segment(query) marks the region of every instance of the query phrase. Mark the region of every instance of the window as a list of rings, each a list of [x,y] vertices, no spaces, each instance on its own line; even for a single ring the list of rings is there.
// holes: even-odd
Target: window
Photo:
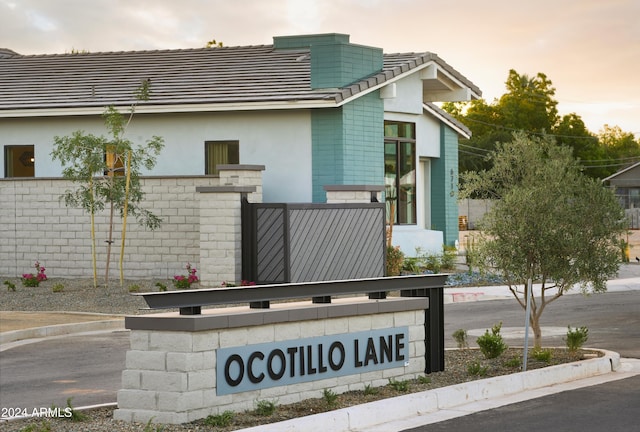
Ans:
[[[107,146],[105,154],[105,163],[107,168],[104,173],[104,175],[111,176],[116,176],[116,177],[125,175],[125,161],[126,155],[117,154],[112,146]]]
[[[15,146],[5,146],[4,156],[5,166],[5,177],[34,177],[35,175],[34,164],[35,166],[34,145],[17,145]]]
[[[230,164],[239,164],[239,141],[205,141],[205,174],[217,175],[218,173],[217,165]]]
[[[389,203],[387,211],[394,224],[416,224],[416,180],[415,123],[385,121],[385,151],[385,200]]]

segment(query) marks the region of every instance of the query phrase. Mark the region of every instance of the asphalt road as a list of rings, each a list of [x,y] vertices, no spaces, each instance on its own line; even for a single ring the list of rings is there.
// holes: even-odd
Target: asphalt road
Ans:
[[[567,326],[576,327],[586,326],[590,332],[586,346],[612,350],[627,358],[640,358],[640,291],[622,291],[585,296],[578,294],[566,295],[548,305],[542,315],[541,322],[543,329],[543,346],[565,346],[564,338],[566,333]],[[445,347],[457,347],[451,335],[457,329],[484,331],[502,320],[503,328],[519,327],[523,334],[525,317],[524,311],[514,299],[467,303],[456,303],[445,305]],[[545,328],[561,328],[561,334],[553,336],[545,335]],[[523,346],[523,339],[507,339],[507,342],[515,346]],[[474,338],[469,344],[476,347]],[[531,338],[529,344],[534,344]]]
[[[638,419],[638,407],[640,407],[640,374],[634,377],[599,385],[560,393],[469,415],[404,431],[405,432],[436,432],[440,431],[471,432],[501,431],[516,432],[537,432],[544,431],[567,432],[630,432],[639,430]]]
[[[3,351],[0,356],[0,406],[30,408],[65,406],[67,398],[72,397],[72,403],[75,407],[115,402],[125,364],[126,351],[129,347],[128,332],[121,331],[99,334],[56,338],[19,346]],[[543,336],[545,327],[588,326],[590,339],[586,345],[618,351],[624,357],[640,358],[640,291],[614,292],[586,297],[579,295],[566,296],[551,304],[542,316]],[[445,317],[446,345],[452,347],[456,345],[450,335],[457,329],[463,328],[467,330],[478,329],[483,331],[501,320],[504,327],[524,327],[524,312],[513,299],[481,302],[450,304],[445,306]],[[564,346],[562,336],[546,337],[542,343],[546,346]],[[627,397],[627,392],[634,392],[632,386],[619,389],[621,397]],[[508,344],[522,346],[522,340],[507,339]],[[517,430],[519,429],[501,428],[497,430]],[[463,430],[456,427],[449,430]],[[636,389],[639,381],[634,381]],[[582,392],[575,397],[583,397]]]
[[[68,398],[73,398],[71,404],[76,407],[116,402],[116,392],[120,389],[122,372],[125,366],[125,354],[130,345],[128,331],[121,331],[91,335],[58,337],[16,347],[0,352],[0,408],[18,408],[31,410],[35,408],[48,408],[52,406],[65,407]]]
[[[630,378],[559,393],[468,415],[403,431],[408,432],[436,432],[440,431],[473,432],[497,431],[522,432],[554,431],[569,432],[626,432],[640,430],[638,423],[638,408],[640,404],[640,375]],[[543,314],[543,346],[564,346],[562,336],[544,337],[544,327],[586,326],[589,330],[588,346],[613,350],[628,358],[640,358],[640,291],[598,294],[585,297],[578,295],[566,296],[551,304]],[[445,324],[447,336],[460,327],[466,330],[489,328],[495,322],[503,321],[503,326],[524,326],[524,313],[518,304],[514,301],[503,301],[445,305]],[[455,346],[454,342],[447,339],[447,346]],[[507,342],[516,344],[513,340]]]

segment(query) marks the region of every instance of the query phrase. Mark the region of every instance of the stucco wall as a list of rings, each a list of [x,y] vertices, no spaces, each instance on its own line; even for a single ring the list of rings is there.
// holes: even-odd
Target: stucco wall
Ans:
[[[265,202],[311,202],[311,123],[309,110],[276,111],[189,114],[183,113],[144,115],[137,113],[125,136],[135,143],[142,143],[154,135],[163,137],[165,146],[153,171],[143,173],[156,176],[204,175],[204,142],[208,140],[238,140],[240,144],[240,164],[264,164]],[[59,161],[52,161],[50,154],[53,149],[54,136],[66,136],[79,129],[97,135],[108,135],[101,118],[88,116],[62,118],[47,117],[15,119],[0,118],[0,167],[4,166],[4,145],[35,145],[35,177],[60,177],[62,170]]]

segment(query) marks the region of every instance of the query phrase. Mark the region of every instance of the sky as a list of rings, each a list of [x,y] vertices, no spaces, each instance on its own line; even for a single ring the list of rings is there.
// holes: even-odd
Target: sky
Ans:
[[[541,71],[552,81],[560,115],[577,113],[592,133],[599,133],[604,125],[617,126],[640,137],[640,0],[447,0],[45,0],[0,0],[0,48],[9,48],[21,54],[48,54],[85,50],[90,52],[169,49],[202,47],[213,38],[227,46],[272,44],[273,36],[324,33],[347,33],[352,43],[380,47],[385,53],[430,51],[437,54],[481,89],[485,100],[490,103],[506,92],[505,84],[510,68],[532,77]]]

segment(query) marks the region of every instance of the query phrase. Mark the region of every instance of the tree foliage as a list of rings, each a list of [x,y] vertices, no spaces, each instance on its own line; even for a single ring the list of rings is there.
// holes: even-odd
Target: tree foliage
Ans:
[[[113,241],[113,214],[117,211],[122,218],[126,214],[134,216],[141,225],[153,230],[160,226],[161,219],[142,206],[144,195],[139,181],[142,168],[149,170],[155,166],[157,156],[164,146],[162,137],[154,136],[142,145],[136,145],[125,137],[125,132],[133,117],[136,104],[133,103],[128,116],[123,115],[113,106],[107,107],[102,115],[109,137],[99,136],[80,130],[74,132],[69,136],[54,136],[54,149],[51,154],[53,159],[58,159],[63,167],[62,176],[77,184],[76,189],[66,191],[62,198],[67,206],[82,208],[90,214],[91,221],[94,277],[94,285],[96,278],[94,215],[108,207],[110,213],[107,240],[107,259],[105,273],[105,285],[108,280],[111,245]],[[149,99],[149,81],[144,81],[136,91],[135,96],[137,101]]]
[[[542,72],[533,77],[518,73],[511,69],[505,83],[507,92],[492,103],[482,100],[460,103],[445,103],[443,108],[465,124],[473,132],[470,140],[460,143],[460,172],[485,170],[491,168],[491,161],[486,157],[488,153],[496,149],[496,144],[510,141],[512,132],[517,131],[524,131],[531,136],[553,135],[558,144],[572,148],[572,154],[585,168],[585,173],[594,178],[603,178],[632,163],[640,161],[640,140],[635,140],[633,134],[625,133],[618,128],[605,127],[601,134],[594,134],[588,130],[579,115],[573,113],[559,117],[557,107],[558,103],[555,99],[555,90],[550,79]]]
[[[496,150],[489,155],[493,166],[488,170],[462,174],[461,196],[479,195],[496,201],[481,223],[483,236],[477,250],[484,266],[496,269],[507,282],[512,293],[524,309],[526,302],[527,280],[533,280],[537,287],[532,294],[530,323],[533,329],[536,347],[540,347],[541,341],[540,317],[547,305],[577,285],[584,291],[605,292],[607,279],[616,274],[620,264],[620,235],[627,229],[624,214],[613,193],[595,180],[584,175],[570,148],[558,145],[549,137],[529,137],[523,133],[514,133],[511,142],[498,144]]]

